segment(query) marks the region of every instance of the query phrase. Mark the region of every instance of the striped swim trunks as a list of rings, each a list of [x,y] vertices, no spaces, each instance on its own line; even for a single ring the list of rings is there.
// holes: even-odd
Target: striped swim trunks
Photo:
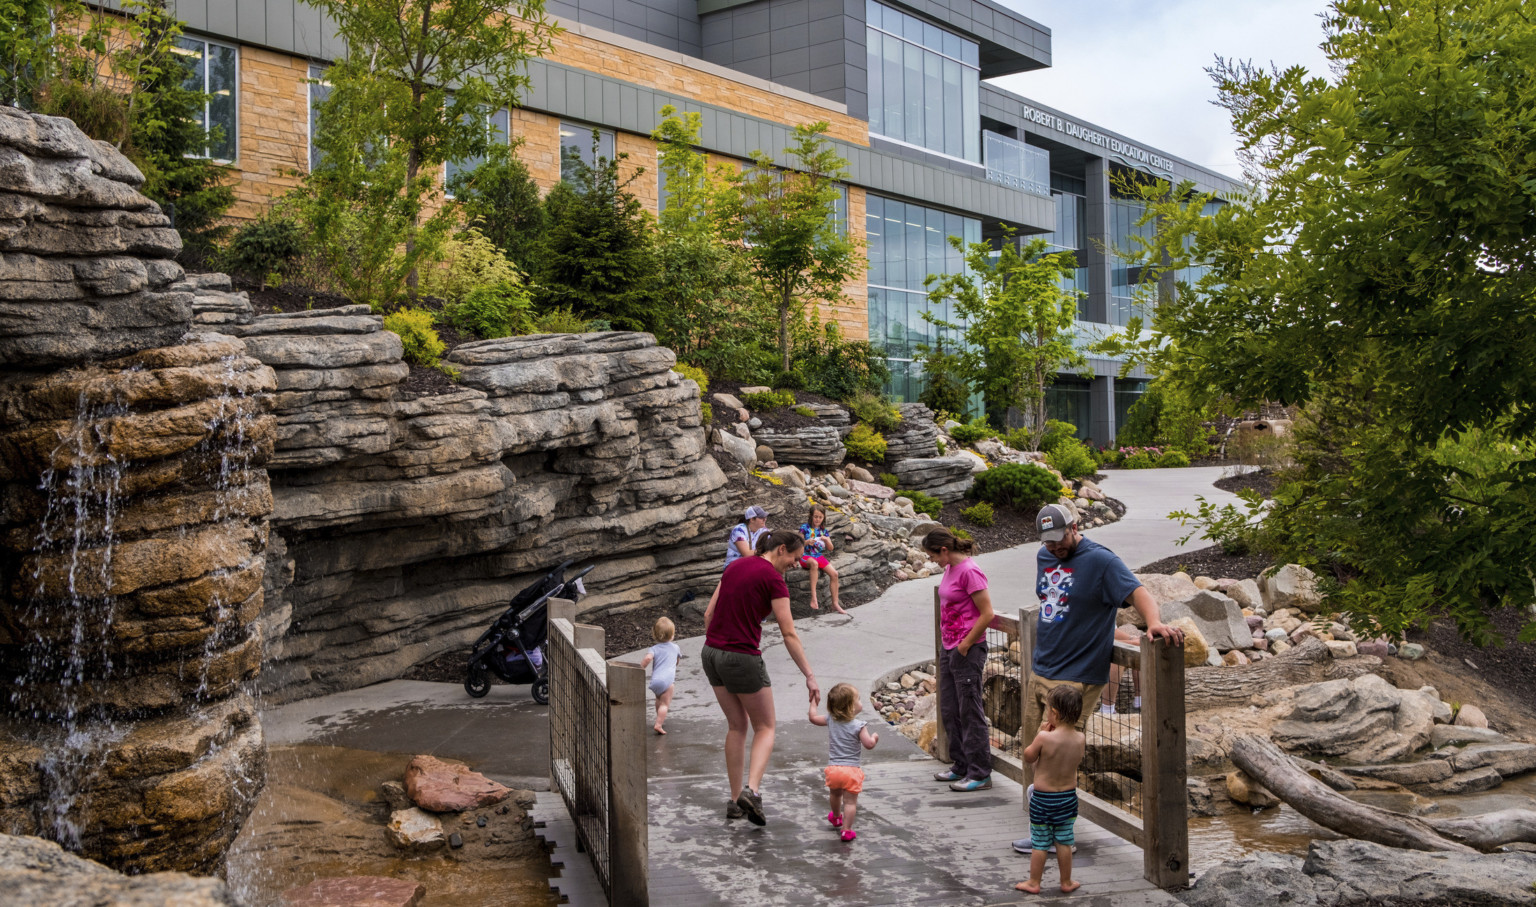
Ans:
[[[1030,797],[1029,810],[1031,830],[1031,847],[1036,850],[1048,850],[1054,845],[1072,846],[1075,842],[1073,828],[1078,811],[1078,801],[1075,788],[1063,791],[1034,791]]]

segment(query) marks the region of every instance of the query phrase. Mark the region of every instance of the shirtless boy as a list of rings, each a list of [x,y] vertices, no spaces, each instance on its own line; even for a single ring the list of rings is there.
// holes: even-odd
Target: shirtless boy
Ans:
[[[1029,880],[1016,884],[1016,889],[1034,894],[1040,892],[1048,850],[1054,843],[1063,892],[1071,892],[1081,885],[1071,879],[1073,828],[1078,808],[1075,784],[1078,767],[1084,755],[1085,735],[1075,727],[1082,710],[1082,694],[1075,686],[1064,685],[1051,688],[1047,701],[1047,715],[1034,740],[1023,752],[1023,759],[1034,766],[1034,786],[1029,805],[1032,845]]]

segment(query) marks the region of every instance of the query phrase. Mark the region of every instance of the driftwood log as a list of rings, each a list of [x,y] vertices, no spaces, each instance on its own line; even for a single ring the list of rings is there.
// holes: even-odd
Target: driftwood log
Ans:
[[[1536,843],[1536,810],[1508,809],[1482,815],[1443,819],[1424,819],[1351,801],[1312,777],[1267,738],[1245,734],[1234,741],[1231,752],[1233,763],[1302,815],[1321,826],[1347,836],[1388,846],[1425,851],[1469,852],[1494,850],[1511,843]]]
[[[1247,704],[1254,694],[1277,688],[1344,678],[1351,678],[1373,672],[1382,664],[1375,656],[1361,656],[1341,661],[1335,659],[1323,641],[1309,637],[1294,649],[1279,657],[1267,658],[1257,663],[1233,667],[1199,667],[1185,671],[1185,703],[1188,711]]]

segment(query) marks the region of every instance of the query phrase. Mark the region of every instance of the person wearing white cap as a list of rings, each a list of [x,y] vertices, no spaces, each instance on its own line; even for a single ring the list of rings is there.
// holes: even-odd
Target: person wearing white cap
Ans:
[[[728,540],[724,564],[727,568],[740,557],[753,555],[759,538],[766,530],[767,513],[761,506],[753,505],[745,509],[743,521],[732,528]]]

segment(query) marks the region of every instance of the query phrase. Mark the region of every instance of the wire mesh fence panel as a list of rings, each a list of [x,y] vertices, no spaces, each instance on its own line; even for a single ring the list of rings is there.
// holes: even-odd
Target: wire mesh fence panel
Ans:
[[[552,621],[548,655],[551,686],[551,773],[605,890],[611,889],[611,860],[608,829],[609,764],[608,755],[609,727],[609,704],[604,663],[595,651],[577,649],[569,621]]]
[[[1109,683],[1096,701],[1083,703],[1083,709],[1090,713],[1087,723],[1085,754],[1079,770],[1078,784],[1080,788],[1138,818],[1143,817],[1141,714],[1139,699],[1139,671],[1113,664]]]
[[[995,621],[984,634],[989,653],[984,669],[983,696],[984,708],[989,724],[989,740],[994,754],[994,769],[1011,776],[1009,769],[1022,764],[1020,738],[1022,718],[1022,680],[1017,631],[999,627],[1000,621]]]

